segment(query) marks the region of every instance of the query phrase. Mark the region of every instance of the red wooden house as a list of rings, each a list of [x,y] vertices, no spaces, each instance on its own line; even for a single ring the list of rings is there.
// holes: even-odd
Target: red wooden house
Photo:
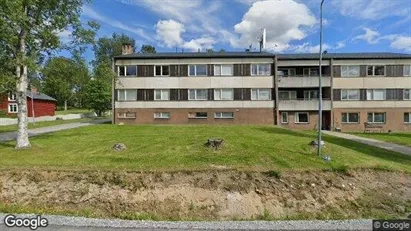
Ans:
[[[32,92],[27,90],[27,105],[28,117],[33,117],[33,111],[35,117],[46,116],[54,116],[55,114],[56,103],[56,99],[44,94],[40,93],[35,90]],[[16,117],[18,110],[17,102],[15,94],[10,94],[6,97],[0,97],[0,111],[8,117]]]

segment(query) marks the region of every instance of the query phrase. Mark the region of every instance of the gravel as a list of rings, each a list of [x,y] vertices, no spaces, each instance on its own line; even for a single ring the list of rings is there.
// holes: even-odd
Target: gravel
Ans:
[[[158,221],[134,221],[114,219],[97,219],[93,218],[77,217],[50,215],[45,215],[41,217],[48,219],[49,228],[39,228],[39,230],[86,230],[90,231],[99,230],[372,230],[372,220],[341,220],[337,221],[333,220],[329,221],[219,221],[203,222],[199,221],[191,222],[176,221],[178,222]],[[5,214],[0,213],[0,231],[5,229],[4,220]],[[36,216],[32,214],[18,214],[17,218],[31,217]],[[29,230],[28,228],[23,230]]]

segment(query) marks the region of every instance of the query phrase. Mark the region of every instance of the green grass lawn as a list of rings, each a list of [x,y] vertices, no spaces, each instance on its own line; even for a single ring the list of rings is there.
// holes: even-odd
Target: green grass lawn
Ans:
[[[316,138],[313,132],[297,132],[270,126],[214,126],[206,125],[184,126],[166,125],[124,126],[105,124],[68,130],[51,134],[42,135],[31,139],[32,148],[28,150],[14,150],[14,142],[0,143],[0,167],[5,168],[16,168],[37,167],[43,169],[72,169],[129,170],[133,171],[144,170],[198,170],[209,169],[217,166],[245,170],[253,170],[262,171],[295,169],[293,170],[327,169],[332,168],[336,169],[357,168],[384,168],[411,172],[411,157],[339,138],[326,136],[324,138],[326,145],[324,152],[332,157],[331,163],[326,163],[316,156],[316,151],[308,143]],[[203,146],[207,139],[215,137],[224,138],[225,146],[217,152]],[[113,151],[112,146],[116,143],[123,143],[127,146],[127,150],[120,152]]]
[[[65,120],[58,120],[39,122],[34,123],[36,124],[30,123],[29,124],[29,129],[57,125],[69,123],[81,122],[85,122],[92,121],[92,119],[90,118],[85,118],[81,119]],[[4,132],[8,132],[17,131],[17,125],[8,125],[6,126],[0,126],[0,133]]]
[[[66,110],[68,111],[60,110],[55,112],[56,115],[60,115],[75,114],[80,114],[87,113],[91,112],[91,111],[87,109],[82,109],[75,108],[71,109]]]
[[[351,134],[361,136],[363,137],[370,138],[374,139],[388,142],[398,144],[407,146],[411,147],[411,133],[390,133],[392,134],[384,133],[353,133]]]

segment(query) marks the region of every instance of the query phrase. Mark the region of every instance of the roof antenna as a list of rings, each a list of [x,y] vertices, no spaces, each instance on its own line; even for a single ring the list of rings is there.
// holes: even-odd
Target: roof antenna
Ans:
[[[259,40],[260,48],[260,52],[264,51],[265,50],[266,40],[266,29],[264,28],[262,29],[263,31],[261,38]]]

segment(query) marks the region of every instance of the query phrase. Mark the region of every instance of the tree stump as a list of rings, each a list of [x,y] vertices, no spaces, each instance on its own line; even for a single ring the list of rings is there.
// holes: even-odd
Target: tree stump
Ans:
[[[224,140],[222,139],[208,139],[206,143],[205,144],[206,147],[209,147],[215,149],[213,150],[217,150],[219,149],[223,146],[224,142]]]

